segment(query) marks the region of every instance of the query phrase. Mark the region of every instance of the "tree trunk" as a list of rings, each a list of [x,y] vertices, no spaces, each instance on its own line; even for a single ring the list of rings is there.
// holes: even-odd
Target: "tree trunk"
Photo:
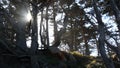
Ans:
[[[85,55],[89,55],[88,56],[90,55],[89,46],[86,39],[85,40]]]
[[[19,32],[16,33],[16,45],[18,47],[18,50],[20,49],[20,51],[23,51],[23,53],[27,52],[27,50],[28,49],[26,44],[26,37],[25,37],[25,25],[24,24],[21,24],[21,22],[19,22],[19,24],[18,24],[19,26],[18,26],[19,30],[18,30]],[[24,52],[24,51],[26,51]],[[18,51],[19,52],[19,51]]]
[[[54,30],[54,40],[55,42],[58,38],[57,37],[58,33],[57,24],[55,20],[56,15],[55,6],[53,3],[53,18]]]
[[[49,29],[48,20],[48,7],[47,5],[46,12],[46,37],[47,45],[47,49],[49,46],[49,32],[48,27]]]
[[[99,40],[98,45],[98,47],[100,51],[101,57],[103,58],[103,62],[104,61],[107,68],[115,68],[113,63],[112,60],[110,60],[106,54],[105,45],[104,41],[105,39],[105,32],[104,23],[102,21],[101,16],[96,4],[96,0],[93,0],[93,6],[96,14],[96,18],[98,22],[99,35],[100,33],[99,37],[98,42]]]
[[[36,56],[33,55],[35,55],[39,45],[38,44],[38,32],[37,19],[38,10],[36,1],[34,0],[33,1],[34,5],[32,5],[32,13],[33,11],[32,16],[33,16],[32,25],[32,33],[31,38],[32,38],[31,42],[32,40],[31,45],[30,52],[31,58],[30,56],[31,60],[30,58],[31,62],[31,67],[34,68],[39,68],[39,65],[37,59],[36,61]]]
[[[33,5],[32,8],[33,8],[32,12],[33,10],[32,17],[33,15],[32,26],[32,35],[31,33],[32,37],[31,35],[32,40],[30,41],[32,41],[31,44],[31,54],[35,54],[35,53],[38,48],[38,33],[37,20],[38,8],[37,7]],[[32,2],[36,5],[37,5],[35,1]]]

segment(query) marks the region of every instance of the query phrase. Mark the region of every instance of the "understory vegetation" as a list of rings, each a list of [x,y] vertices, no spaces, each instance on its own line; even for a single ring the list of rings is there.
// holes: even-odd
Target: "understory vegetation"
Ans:
[[[99,58],[91,56],[84,56],[78,52],[72,52],[68,53],[63,51],[60,52],[64,55],[54,54],[55,55],[51,54],[47,54],[49,53],[46,51],[39,51],[36,55],[29,57],[31,56],[23,56],[19,57],[11,54],[4,54],[0,55],[0,68],[30,68],[32,67],[30,62],[32,61],[32,58],[36,58],[37,62],[39,63],[39,67],[42,68],[47,68],[45,67],[52,68],[105,68],[105,66],[101,58]],[[64,59],[60,57],[64,56]]]

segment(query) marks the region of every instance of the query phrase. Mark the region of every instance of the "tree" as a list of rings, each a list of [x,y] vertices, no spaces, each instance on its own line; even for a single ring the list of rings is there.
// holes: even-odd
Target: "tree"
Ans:
[[[104,43],[105,37],[105,33],[104,29],[105,31],[104,27],[104,23],[102,21],[100,13],[97,8],[96,4],[94,3],[97,1],[93,0],[93,6],[96,14],[96,18],[98,22],[99,28],[99,35],[100,33],[99,39],[99,43],[98,48],[99,46],[100,53],[105,63],[107,68],[114,68],[114,64],[113,63],[107,56],[105,52],[105,48],[104,44],[106,43]]]

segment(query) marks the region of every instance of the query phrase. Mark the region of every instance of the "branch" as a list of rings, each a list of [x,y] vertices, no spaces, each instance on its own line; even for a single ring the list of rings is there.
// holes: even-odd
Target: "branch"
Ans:
[[[105,41],[105,42],[109,48],[111,48],[117,55],[120,60],[120,52],[119,48],[112,45],[106,40]]]

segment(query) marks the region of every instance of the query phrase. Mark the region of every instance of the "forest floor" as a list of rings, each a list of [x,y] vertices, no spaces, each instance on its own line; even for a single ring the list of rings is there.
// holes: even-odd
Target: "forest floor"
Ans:
[[[38,52],[37,53],[37,54],[30,56],[28,55],[20,57],[9,54],[0,54],[0,68],[105,68],[104,64],[101,59],[101,58],[90,56],[84,56],[78,52],[74,51],[76,52],[72,52],[68,53],[63,51],[61,51],[58,53],[53,54],[47,51],[40,51]]]

